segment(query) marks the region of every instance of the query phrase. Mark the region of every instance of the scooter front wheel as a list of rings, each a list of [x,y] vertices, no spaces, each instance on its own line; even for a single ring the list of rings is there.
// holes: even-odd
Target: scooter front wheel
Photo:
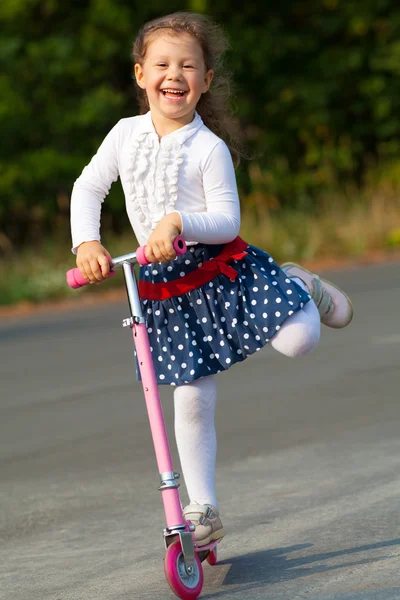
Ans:
[[[178,539],[170,545],[166,552],[164,560],[164,570],[167,581],[174,593],[183,600],[195,600],[201,593],[203,585],[203,572],[201,563],[196,553],[194,559],[193,572],[188,574],[185,567],[183,554],[180,542]]]

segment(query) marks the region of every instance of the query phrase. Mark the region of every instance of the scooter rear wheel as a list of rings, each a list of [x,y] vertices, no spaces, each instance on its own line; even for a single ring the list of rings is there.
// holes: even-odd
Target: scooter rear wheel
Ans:
[[[203,585],[203,571],[201,563],[196,553],[194,559],[193,573],[189,574],[186,572],[183,554],[180,542],[178,539],[170,545],[167,550],[164,559],[164,568],[166,579],[172,590],[177,596],[183,600],[195,600],[201,593]]]
[[[207,563],[211,565],[216,565],[217,561],[217,546],[216,546],[212,549],[211,549],[207,557],[206,558]]]

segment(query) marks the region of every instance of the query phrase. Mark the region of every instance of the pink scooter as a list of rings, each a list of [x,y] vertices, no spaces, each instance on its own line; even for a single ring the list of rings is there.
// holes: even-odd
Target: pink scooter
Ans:
[[[200,595],[203,585],[203,576],[202,561],[206,561],[213,566],[217,561],[217,549],[215,541],[207,545],[198,547],[194,535],[195,526],[184,518],[178,490],[180,474],[174,471],[152,358],[147,330],[142,312],[136,277],[132,266],[136,264],[145,265],[149,264],[145,256],[145,247],[139,247],[135,252],[112,259],[110,275],[122,267],[124,275],[131,316],[123,320],[123,326],[132,329],[152,435],[161,482],[159,489],[162,494],[167,527],[163,530],[165,547],[164,568],[166,578],[173,592],[182,600],[194,600]],[[66,273],[68,286],[75,289],[89,284],[76,267]],[[174,249],[180,256],[186,252],[186,244],[180,236],[174,240]]]

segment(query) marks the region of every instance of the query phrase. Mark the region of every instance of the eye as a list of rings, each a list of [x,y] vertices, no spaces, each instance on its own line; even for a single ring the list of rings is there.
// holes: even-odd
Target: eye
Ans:
[[[193,65],[189,64],[185,64],[183,67],[186,69],[193,69],[194,67]]]
[[[162,63],[158,63],[157,66],[160,67],[165,67],[168,65],[164,62],[160,62]]]

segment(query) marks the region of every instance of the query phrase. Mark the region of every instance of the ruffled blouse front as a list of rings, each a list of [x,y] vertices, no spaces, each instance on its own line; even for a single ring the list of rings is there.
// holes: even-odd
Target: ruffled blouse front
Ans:
[[[183,227],[182,234],[188,243],[225,243],[235,238],[239,230],[240,212],[236,181],[231,156],[225,143],[207,128],[197,112],[192,122],[165,136],[160,139],[154,127],[150,112],[144,115],[121,120],[109,133],[90,162],[75,183],[71,200],[71,224],[74,252],[83,241],[100,240],[100,221],[101,205],[108,193],[112,183],[120,177],[125,196],[127,213],[138,242],[143,245],[164,216],[175,211],[180,214]]]
[[[143,133],[133,140],[130,152],[129,185],[127,192],[128,199],[140,222],[145,228],[152,231],[164,216],[174,211],[178,197],[178,189],[179,169],[184,161],[184,157],[181,144],[175,139],[166,137],[162,139],[160,144],[154,135]]]

